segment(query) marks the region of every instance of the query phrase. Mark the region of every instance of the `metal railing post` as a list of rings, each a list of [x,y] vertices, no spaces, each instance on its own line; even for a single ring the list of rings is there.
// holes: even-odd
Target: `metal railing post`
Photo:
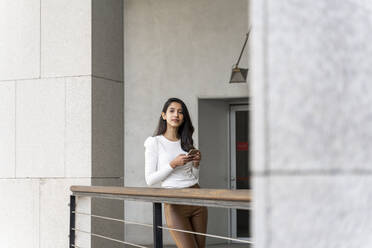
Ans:
[[[69,238],[69,248],[73,248],[75,244],[75,215],[76,201],[76,197],[73,195],[70,196],[70,201],[69,205],[70,209],[70,221]]]
[[[154,244],[154,248],[163,248],[163,244],[162,229],[158,227],[161,226],[162,226],[162,204],[157,202],[154,202],[153,205],[153,234]]]

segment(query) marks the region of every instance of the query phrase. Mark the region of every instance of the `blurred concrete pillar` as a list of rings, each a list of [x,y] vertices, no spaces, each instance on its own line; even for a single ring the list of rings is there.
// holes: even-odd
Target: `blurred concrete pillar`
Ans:
[[[251,69],[253,124],[252,130],[254,177],[254,236],[257,248],[286,247],[316,248],[341,247],[370,247],[372,243],[370,232],[372,228],[372,214],[369,210],[372,206],[372,131],[372,86],[371,82],[372,46],[372,35],[370,31],[372,27],[372,5],[364,1],[296,1],[252,0],[250,15],[252,19],[251,54]]]

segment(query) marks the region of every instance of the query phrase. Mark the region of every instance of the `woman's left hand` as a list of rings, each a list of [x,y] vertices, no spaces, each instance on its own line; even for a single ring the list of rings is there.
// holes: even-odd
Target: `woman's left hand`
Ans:
[[[196,154],[196,155],[193,156],[192,161],[194,167],[198,168],[199,166],[199,164],[201,160],[201,154],[199,150]]]

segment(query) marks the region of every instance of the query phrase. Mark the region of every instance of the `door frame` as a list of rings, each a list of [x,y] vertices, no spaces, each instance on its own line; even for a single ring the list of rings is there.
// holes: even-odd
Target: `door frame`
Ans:
[[[236,189],[236,138],[235,134],[236,128],[235,122],[236,116],[236,111],[246,111],[250,112],[250,108],[249,103],[244,104],[230,104],[229,111],[229,126],[228,124],[229,130],[228,134],[229,140],[229,162],[230,160],[229,167],[229,185],[230,189]],[[229,217],[229,233],[230,237],[237,238],[245,240],[249,240],[249,237],[237,237],[236,220],[236,209],[230,209],[228,217]]]

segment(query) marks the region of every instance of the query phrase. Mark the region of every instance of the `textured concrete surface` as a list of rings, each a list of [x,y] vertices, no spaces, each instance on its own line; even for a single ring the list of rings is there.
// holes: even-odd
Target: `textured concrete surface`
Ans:
[[[0,206],[0,239],[3,247],[15,248],[22,247],[39,248],[39,230],[40,224],[39,215],[40,217],[39,208],[39,184],[38,180],[26,179],[19,180],[13,179],[0,179],[0,193],[2,198]],[[20,238],[20,234],[22,234],[22,238]]]
[[[252,53],[252,83],[253,117],[254,207],[254,237],[256,247],[346,247],[370,247],[372,243],[370,236],[372,218],[369,209],[371,205],[371,167],[370,167],[372,143],[370,128],[372,121],[370,108],[372,101],[372,88],[369,83],[372,73],[370,69],[372,50],[370,44],[372,37],[369,31],[372,27],[371,4],[366,1],[263,1],[252,0],[252,17],[253,33],[251,45]]]
[[[270,135],[270,168],[274,170],[341,170],[345,171],[358,170],[372,170],[369,162],[372,158],[372,154],[368,148],[372,146],[372,134],[370,130],[372,123],[372,116],[370,108],[372,104],[372,87],[370,83],[372,76],[372,71],[370,67],[372,60],[371,32],[372,22],[371,11],[352,1],[332,1],[319,2],[307,1],[268,1],[267,37],[268,61],[267,87],[268,107],[268,131]]]
[[[16,168],[17,176],[22,177],[61,177],[68,176],[73,177],[86,176],[91,176],[91,76],[81,77],[55,78],[35,80],[24,80],[16,82],[16,99],[15,103],[16,107],[16,141],[17,153]]]
[[[252,207],[253,207],[251,224],[252,230],[252,236],[255,247],[268,247],[267,244],[269,242],[270,232],[270,228],[269,215],[271,208],[271,202],[269,196],[270,177],[265,176],[254,176],[252,179],[252,185],[253,189],[252,193],[253,198]]]
[[[1,220],[0,227],[0,239],[4,247],[10,248],[27,247],[33,248],[56,247],[64,247],[68,246],[69,210],[68,205],[70,192],[69,187],[74,184],[83,185],[90,185],[90,178],[68,179],[63,178],[59,179],[51,179],[0,179],[0,192],[2,196],[2,203],[0,207],[0,216]],[[77,210],[83,212],[90,213],[90,199],[81,197],[78,201]],[[90,230],[90,220],[77,218],[77,227],[86,230]],[[76,241],[88,248],[90,244],[90,236],[82,235],[78,235]],[[22,238],[19,238],[21,234]]]
[[[65,81],[62,77],[57,79],[23,80],[17,82],[16,87],[16,177],[64,177],[64,171],[65,111]]]
[[[269,215],[271,239],[267,247],[299,247],[303,248],[312,247],[326,248],[331,247],[366,248],[371,246],[372,240],[370,233],[372,229],[372,215],[369,207],[372,205],[372,176],[358,176],[281,176],[270,178],[269,194],[271,203]]]
[[[38,248],[43,247],[66,247],[68,240],[68,211],[69,185],[74,184],[90,185],[91,167],[91,76],[79,77],[91,73],[91,17],[90,0],[78,1],[45,1],[36,0],[26,1],[20,0],[6,1],[0,3],[0,80],[0,189],[3,203],[0,209],[0,239],[1,247],[13,248],[24,247]],[[77,240],[84,247],[90,247],[90,237],[85,235],[78,235]],[[90,217],[86,220],[78,219],[77,224],[86,230],[90,231]],[[80,198],[78,208],[90,209],[90,200]]]
[[[68,247],[69,221],[69,208],[68,204],[70,199],[70,185],[91,185],[91,178],[65,179],[41,179],[39,188],[40,192],[40,204],[39,202],[40,210],[40,228],[39,232],[40,242],[40,248],[59,247]],[[77,211],[79,212],[90,213],[91,202],[89,197],[77,197]],[[79,215],[76,218],[76,228],[87,231],[90,231],[90,219]],[[89,247],[90,243],[90,236],[85,234],[77,233],[77,238],[76,243],[83,247]]]
[[[261,173],[267,170],[267,166],[266,162],[267,158],[266,154],[267,136],[266,115],[267,101],[265,93],[266,91],[266,52],[266,38],[265,1],[250,1],[249,15],[252,28],[250,38],[248,42],[248,48],[250,48],[250,67],[251,69],[248,75],[250,83],[249,86],[251,93],[251,128],[250,130],[251,134],[251,140],[252,144],[251,149],[251,167],[252,171]]]
[[[65,177],[91,177],[92,151],[92,80],[91,76],[84,76],[82,77],[73,77],[65,78],[66,84],[66,111],[65,150],[66,154],[65,159]]]
[[[92,0],[92,74],[95,76],[113,80],[123,82],[123,72],[124,68],[123,63],[123,41],[124,37],[123,32],[123,0]]]
[[[92,169],[92,176],[97,177],[123,177],[123,132],[123,120],[124,116],[123,111],[123,84],[109,80],[93,77],[92,88]]]
[[[92,20],[91,24],[92,32],[92,58],[91,62],[92,66],[91,110],[92,124],[91,135],[92,145],[91,149],[92,153],[91,174],[93,178],[92,185],[113,186],[124,186],[124,144],[123,140],[124,132],[124,96],[123,73],[124,68],[123,53],[123,41],[124,37],[123,32],[123,1],[119,0],[92,0]],[[112,200],[96,198],[92,200],[92,213],[99,215],[113,217],[113,218],[124,219],[124,201]],[[116,222],[94,218],[91,219],[93,232],[120,240],[124,240],[124,224],[120,222]],[[91,248],[110,247],[110,248],[123,247],[119,243],[94,237],[92,237]]]
[[[0,34],[0,80],[8,80],[30,78],[35,78],[40,76],[40,0],[2,0],[0,4],[0,30],[2,30]]]
[[[77,1],[71,0],[62,1],[58,0],[41,0],[41,77],[64,76],[70,76],[87,75],[91,74],[91,48],[91,20],[91,0],[81,0]]]

